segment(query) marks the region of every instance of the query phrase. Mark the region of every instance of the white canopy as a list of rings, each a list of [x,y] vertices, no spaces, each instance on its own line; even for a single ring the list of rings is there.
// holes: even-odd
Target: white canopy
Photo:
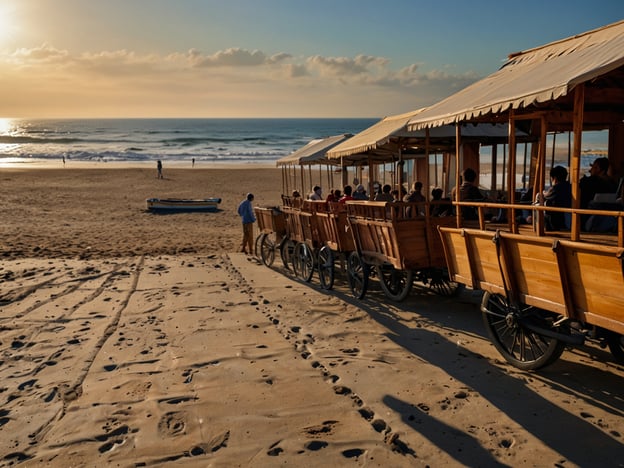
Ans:
[[[334,159],[365,153],[368,151],[377,149],[389,142],[391,137],[401,131],[405,131],[408,121],[424,109],[386,117],[370,127],[360,132],[347,141],[343,142],[326,153],[329,158]]]
[[[411,119],[415,118],[427,109],[423,108],[412,112],[386,117],[377,123],[336,146],[327,152],[327,158],[332,159],[342,159],[349,163],[370,157],[373,161],[380,162],[392,160],[391,155],[397,156],[401,143],[411,147],[407,158],[414,157],[415,153],[425,154],[424,142],[426,135],[425,130],[407,131],[407,124]],[[488,124],[468,125],[462,129],[462,136],[466,138],[473,137],[483,139],[508,138],[508,124]],[[431,129],[429,136],[433,146],[440,144],[453,147],[456,134],[455,127],[450,125]],[[516,134],[521,137],[526,134],[517,130]]]
[[[286,156],[280,159],[276,163],[277,166],[297,165],[305,165],[331,163],[326,157],[327,151],[352,137],[350,133],[312,140],[301,148]]]
[[[578,84],[586,82],[616,69],[624,65],[624,20],[607,26],[533,49],[511,55],[508,60],[498,71],[419,113],[408,121],[407,130],[414,130],[451,124],[472,119],[492,113],[504,112],[510,109],[520,109],[534,104],[557,99],[570,93]]]

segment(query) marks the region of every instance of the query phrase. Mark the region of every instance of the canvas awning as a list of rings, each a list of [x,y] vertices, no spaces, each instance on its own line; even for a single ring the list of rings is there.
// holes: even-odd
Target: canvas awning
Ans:
[[[498,71],[412,117],[407,124],[407,130],[415,130],[477,119],[488,114],[505,112],[510,109],[519,109],[543,102],[554,100],[567,95],[579,84],[587,82],[624,66],[624,20],[610,25],[536,48],[510,55],[508,60]]]
[[[425,146],[426,130],[407,131],[407,123],[427,109],[420,109],[412,112],[386,117],[377,123],[331,149],[326,153],[329,159],[341,159],[344,165],[360,161],[381,162],[388,162],[398,159],[399,149],[403,151],[401,157],[405,160],[425,154]],[[508,124],[488,124],[468,125],[462,130],[462,137],[467,138],[473,138],[485,141],[496,139],[502,140],[508,138]],[[429,135],[431,152],[446,150],[450,151],[454,150],[454,140],[456,136],[455,126],[450,125],[431,129]],[[517,130],[516,135],[525,137],[526,133]]]
[[[321,164],[334,164],[336,161],[329,161],[326,156],[327,151],[352,137],[352,134],[343,134],[312,140],[301,148],[275,162],[278,167],[283,166]]]
[[[360,132],[348,140],[328,151],[328,158],[333,159],[337,159],[369,152],[373,150],[379,149],[383,146],[388,144],[392,136],[405,129],[406,125],[410,119],[422,112],[422,109],[412,112],[386,117],[370,127]]]

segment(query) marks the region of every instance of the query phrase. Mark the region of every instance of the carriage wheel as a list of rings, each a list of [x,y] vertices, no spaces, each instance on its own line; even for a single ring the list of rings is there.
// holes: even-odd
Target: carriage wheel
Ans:
[[[274,262],[275,256],[275,242],[269,234],[264,234],[260,242],[260,256],[263,262],[267,267],[271,267]]]
[[[433,268],[427,272],[427,277],[424,281],[433,292],[439,295],[449,297],[455,296],[460,290],[463,285],[461,285],[450,280],[447,269]]]
[[[260,256],[261,252],[261,246],[263,238],[268,235],[265,233],[261,233],[255,238],[254,250],[253,254],[256,256]]]
[[[624,364],[624,335],[619,334],[614,332],[609,332],[606,338],[607,344],[612,354],[617,362]]]
[[[333,288],[335,272],[334,267],[334,255],[331,249],[327,246],[324,246],[319,250],[317,264],[318,262],[318,271],[321,287],[326,290],[329,290]]]
[[[409,270],[399,270],[390,265],[378,265],[376,268],[382,289],[388,298],[394,301],[401,301],[405,299],[410,292],[413,282],[413,271]]]
[[[530,307],[520,310],[512,307],[504,296],[487,292],[483,296],[481,309],[485,326],[495,347],[507,361],[516,367],[525,370],[535,370],[551,364],[560,357],[565,348],[565,343],[555,338],[543,335],[529,329],[522,325],[522,321],[529,321],[534,325],[541,328],[548,329],[562,333],[563,329],[554,326],[555,314]]]
[[[349,256],[347,262],[347,275],[350,288],[354,296],[358,299],[362,299],[365,295],[368,287],[369,273],[369,267],[360,257],[357,252],[352,252]]]
[[[295,245],[293,241],[289,239],[285,239],[281,244],[280,249],[280,254],[284,267],[289,271],[291,266],[294,253]]]
[[[298,276],[306,282],[310,282],[314,271],[314,259],[311,250],[305,242],[301,242],[296,245],[293,257],[293,267],[296,275]]]

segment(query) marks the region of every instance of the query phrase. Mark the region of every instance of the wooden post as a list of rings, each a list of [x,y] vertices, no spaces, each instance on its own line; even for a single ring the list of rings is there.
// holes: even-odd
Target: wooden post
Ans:
[[[512,204],[516,203],[515,195],[516,191],[516,144],[515,121],[515,114],[513,110],[511,110],[509,116],[509,135],[508,139],[509,149],[509,162],[508,166],[509,170],[508,175],[508,203]],[[515,210],[511,209],[508,212],[508,221],[512,232],[516,233],[517,229],[515,217]]]
[[[496,189],[497,181],[497,157],[498,147],[497,143],[492,145],[491,164],[491,179],[490,188],[492,191]]]
[[[461,128],[459,122],[456,125],[456,153],[455,157],[456,161],[455,174],[455,200],[453,201],[459,202],[460,198],[460,177],[461,167],[460,162],[461,140]],[[458,228],[462,226],[462,218],[461,211],[462,211],[460,206],[456,206],[456,223]]]
[[[540,136],[538,154],[536,166],[536,179],[534,191],[534,197],[538,194],[542,194],[544,190],[545,169],[546,155],[547,125],[543,115],[540,119]],[[544,212],[540,210],[536,213],[534,212],[535,225],[538,235],[543,236],[544,234]]]
[[[584,103],[585,87],[583,82],[575,88],[574,98],[573,121],[573,133],[574,131],[572,156],[570,168],[570,180],[572,187],[572,208],[577,209],[580,207],[580,188],[579,183],[581,146],[584,115]],[[571,240],[578,241],[580,237],[581,218],[579,214],[572,213]]]

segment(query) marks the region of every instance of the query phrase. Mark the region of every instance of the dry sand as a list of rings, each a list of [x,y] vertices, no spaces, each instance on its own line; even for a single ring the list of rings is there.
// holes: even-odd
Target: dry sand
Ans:
[[[296,280],[278,263],[270,270],[256,259],[237,252],[241,231],[235,207],[249,189],[256,193],[256,204],[278,205],[281,182],[278,170],[257,168],[229,170],[185,169],[165,171],[165,180],[156,180],[154,169],[0,170],[2,235],[0,251],[0,466],[583,466],[624,466],[624,367],[615,364],[607,352],[592,346],[567,351],[554,365],[536,373],[522,372],[504,363],[485,336],[478,310],[478,294],[468,291],[453,299],[436,296],[418,286],[403,304],[389,303],[374,282],[364,302],[353,300],[340,273],[333,292],[320,291],[316,275],[309,285]],[[223,197],[222,210],[214,213],[155,215],[145,212],[145,197]]]

